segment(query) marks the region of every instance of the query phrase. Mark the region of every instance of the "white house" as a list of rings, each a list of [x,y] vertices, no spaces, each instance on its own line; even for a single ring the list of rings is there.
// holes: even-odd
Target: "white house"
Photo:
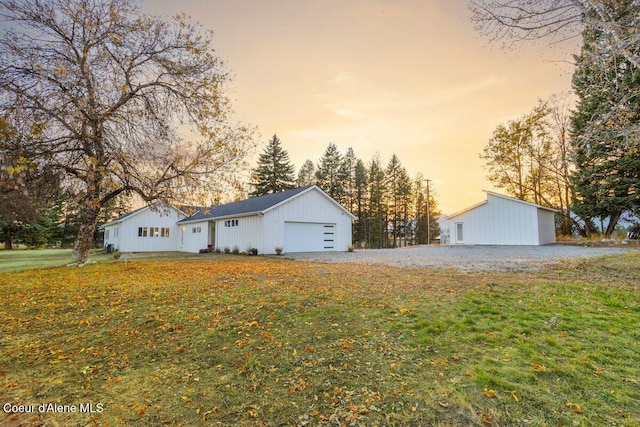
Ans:
[[[113,249],[125,252],[175,251],[179,242],[179,229],[177,222],[188,216],[180,210],[162,203],[153,204],[130,212],[103,225],[104,233],[104,247],[111,245]]]
[[[356,217],[315,185],[285,191],[253,198],[201,210],[195,214],[178,222],[181,232],[180,251],[195,252],[210,245],[214,248],[245,251],[255,248],[261,254],[274,254],[279,247],[285,252],[347,251],[352,242],[352,222]]]
[[[199,208],[191,217],[172,207],[169,216],[161,210],[145,208],[130,213],[104,225],[105,233],[105,245],[110,244],[122,251],[180,251],[196,253],[207,248],[247,251],[257,249],[260,254],[274,254],[279,247],[285,252],[346,251],[352,243],[352,222],[356,217],[315,185],[303,187],[208,208]],[[154,235],[148,234],[152,226]],[[168,232],[167,236],[163,238],[163,232]],[[126,226],[126,240],[124,232]]]
[[[477,245],[543,245],[555,242],[555,210],[532,203],[526,202],[489,191],[485,191],[488,197],[485,201],[453,214],[440,218],[440,228],[446,237],[446,243],[454,245],[466,244]]]

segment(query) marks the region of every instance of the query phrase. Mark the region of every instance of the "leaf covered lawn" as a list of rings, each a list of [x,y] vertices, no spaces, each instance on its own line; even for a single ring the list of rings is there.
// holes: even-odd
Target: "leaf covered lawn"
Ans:
[[[560,426],[605,424],[640,425],[639,331],[638,254],[591,266],[576,264],[534,275],[482,274],[341,264],[330,265],[251,257],[205,257],[201,260],[175,260],[102,263],[79,269],[55,268],[3,274],[0,337],[0,404],[37,405],[52,402],[69,407],[92,404],[95,413],[0,413],[0,425],[40,425],[44,423],[75,426],[160,425],[539,425]]]

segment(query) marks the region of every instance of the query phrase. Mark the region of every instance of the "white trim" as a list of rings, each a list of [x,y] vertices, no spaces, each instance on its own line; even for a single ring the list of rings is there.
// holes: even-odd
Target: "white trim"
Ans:
[[[491,195],[514,201],[542,209],[554,212],[559,212],[558,210],[553,208],[547,207],[537,204],[530,202],[525,201],[511,197],[507,196],[501,194],[486,190],[482,190],[484,192]]]

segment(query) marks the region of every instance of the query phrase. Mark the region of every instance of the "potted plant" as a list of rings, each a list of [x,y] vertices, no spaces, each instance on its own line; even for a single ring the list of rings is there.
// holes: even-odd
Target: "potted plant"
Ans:
[[[283,248],[281,247],[275,247],[275,251],[277,255],[281,255],[283,250]]]
[[[253,256],[257,256],[258,254],[258,249],[256,248],[251,248],[250,250],[250,254]]]

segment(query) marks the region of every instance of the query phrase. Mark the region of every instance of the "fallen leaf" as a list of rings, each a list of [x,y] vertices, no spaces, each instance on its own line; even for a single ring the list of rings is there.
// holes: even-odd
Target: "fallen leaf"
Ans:
[[[483,423],[488,424],[492,424],[493,422],[493,418],[488,414],[484,412],[480,413],[480,418]]]
[[[144,415],[147,409],[147,407],[146,405],[142,405],[137,411],[138,418],[142,418]]]
[[[483,393],[486,397],[490,398],[494,398],[497,396],[495,391],[490,389],[484,388]]]

